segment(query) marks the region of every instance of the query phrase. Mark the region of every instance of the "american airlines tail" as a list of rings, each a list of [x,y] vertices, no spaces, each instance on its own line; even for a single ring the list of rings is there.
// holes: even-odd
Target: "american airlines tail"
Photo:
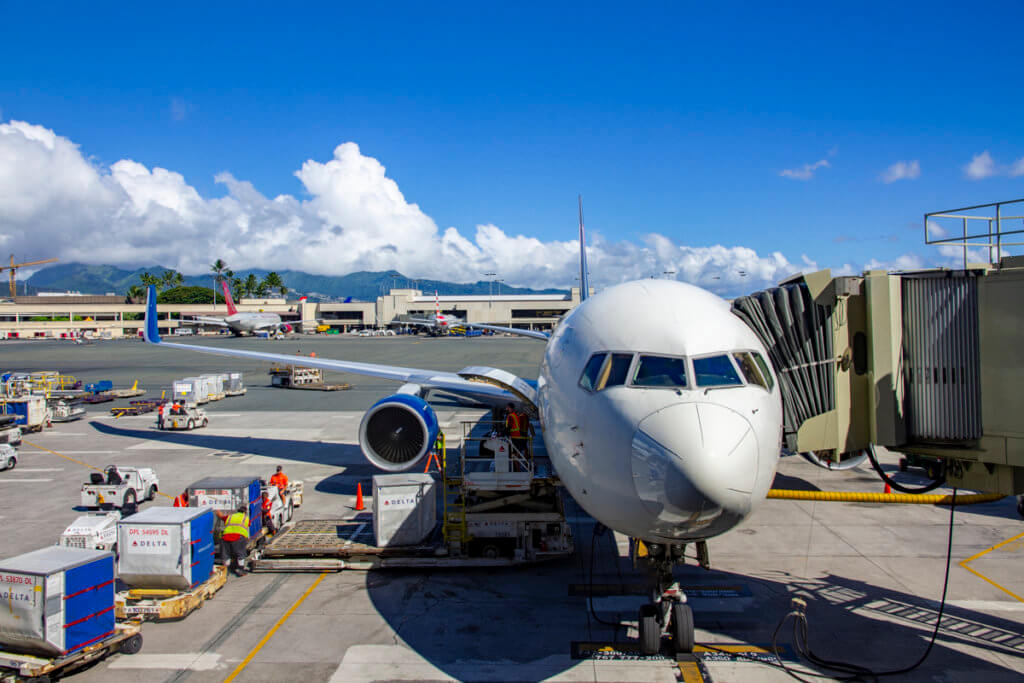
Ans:
[[[233,315],[237,313],[237,310],[230,291],[227,281],[222,279],[221,282],[225,301],[227,305],[229,315]]]

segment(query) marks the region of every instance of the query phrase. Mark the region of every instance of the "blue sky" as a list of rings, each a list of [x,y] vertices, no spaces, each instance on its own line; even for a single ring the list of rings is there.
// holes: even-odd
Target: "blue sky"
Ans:
[[[798,267],[804,254],[821,268],[913,257],[927,264],[944,257],[921,242],[921,215],[928,211],[1023,196],[1024,175],[1011,176],[1012,165],[1024,156],[1024,96],[1020,87],[1024,48],[999,30],[1024,19],[1021,3],[949,4],[897,3],[857,6],[668,3],[483,6],[398,3],[385,8],[239,3],[213,8],[185,3],[159,8],[136,4],[58,5],[42,10],[26,3],[2,8],[8,30],[0,46],[0,122],[23,121],[70,140],[102,176],[122,159],[178,173],[204,200],[224,196],[230,189],[214,178],[225,170],[267,198],[288,194],[322,216],[308,185],[294,174],[308,160],[327,164],[340,143],[355,142],[362,156],[379,161],[402,194],[443,231],[451,225],[472,241],[477,225],[494,224],[507,236],[532,236],[545,243],[574,238],[576,193],[583,194],[588,227],[608,242],[642,242],[650,232],[689,247],[748,247],[764,258],[777,250]],[[964,167],[987,149],[996,173],[980,180],[966,177]],[[920,177],[886,183],[881,179],[888,166],[916,162]],[[825,160],[808,180],[780,175]],[[47,248],[26,239],[11,246],[25,252]],[[122,262],[148,254],[135,249],[108,259]],[[23,228],[50,215],[41,209],[17,225]],[[91,253],[86,243],[64,258]],[[256,254],[231,253],[239,264]],[[624,268],[621,254],[605,267]]]

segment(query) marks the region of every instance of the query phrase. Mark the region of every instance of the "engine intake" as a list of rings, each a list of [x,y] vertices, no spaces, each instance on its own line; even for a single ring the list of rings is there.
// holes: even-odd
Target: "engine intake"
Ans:
[[[417,395],[397,394],[378,401],[366,412],[360,424],[359,437],[361,449],[369,461],[380,469],[396,472],[410,468],[425,457],[433,445],[439,433],[439,426],[436,415],[428,403]]]

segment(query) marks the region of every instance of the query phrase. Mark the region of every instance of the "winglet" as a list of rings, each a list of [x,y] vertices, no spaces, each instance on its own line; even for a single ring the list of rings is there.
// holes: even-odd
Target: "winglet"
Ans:
[[[159,344],[161,341],[158,330],[157,297],[155,287],[151,284],[148,288],[146,311],[143,330],[144,340],[148,343]]]
[[[580,253],[580,298],[581,302],[587,299],[589,295],[589,275],[587,265],[583,214],[582,203],[582,196],[578,195],[579,217],[579,231]]]

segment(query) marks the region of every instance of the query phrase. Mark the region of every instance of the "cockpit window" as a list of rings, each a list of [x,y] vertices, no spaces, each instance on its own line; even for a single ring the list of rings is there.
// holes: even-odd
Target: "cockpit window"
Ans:
[[[734,352],[733,356],[748,384],[761,386],[767,390],[770,390],[766,381],[762,375],[760,368],[756,365],[754,360],[749,352]]]
[[[697,386],[707,387],[737,385],[742,383],[727,354],[694,359],[693,363]]]
[[[580,387],[587,391],[594,391],[603,365],[607,354],[601,353],[593,355],[586,365],[579,381]]]
[[[767,363],[759,353],[753,352],[753,356],[761,372],[767,383],[767,388],[770,392],[774,386],[774,379],[769,368]]]
[[[632,362],[633,354],[612,353],[609,361],[604,367],[596,385],[596,390],[600,391],[610,387],[625,384],[628,374],[629,368]]]
[[[656,387],[686,387],[686,376],[685,361],[680,358],[640,355],[632,381],[633,386]]]

